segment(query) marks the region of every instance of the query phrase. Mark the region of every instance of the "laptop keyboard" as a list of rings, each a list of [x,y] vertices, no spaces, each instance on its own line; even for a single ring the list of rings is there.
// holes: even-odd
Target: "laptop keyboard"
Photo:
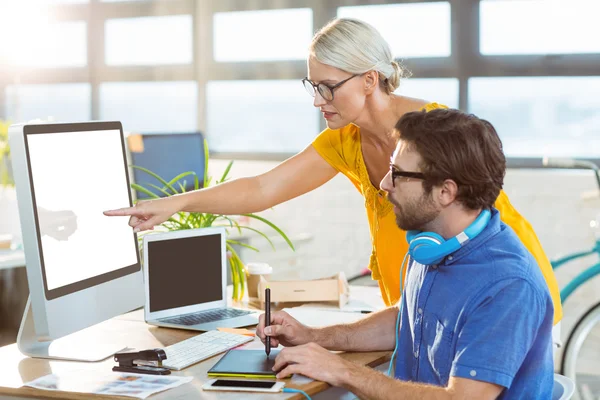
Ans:
[[[176,317],[167,318],[163,319],[159,319],[160,322],[188,326],[233,318],[245,315],[252,313],[252,311],[229,308],[223,308],[221,309],[214,309],[191,314],[188,314]]]

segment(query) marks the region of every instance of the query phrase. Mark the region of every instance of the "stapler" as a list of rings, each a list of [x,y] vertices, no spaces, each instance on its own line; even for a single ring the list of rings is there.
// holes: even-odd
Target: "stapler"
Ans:
[[[159,375],[167,375],[171,373],[169,369],[162,367],[162,361],[167,358],[165,351],[162,349],[151,349],[138,352],[124,353],[116,353],[114,356],[114,360],[120,364],[112,368],[113,371]],[[157,366],[147,365],[138,365],[138,362],[155,364]]]

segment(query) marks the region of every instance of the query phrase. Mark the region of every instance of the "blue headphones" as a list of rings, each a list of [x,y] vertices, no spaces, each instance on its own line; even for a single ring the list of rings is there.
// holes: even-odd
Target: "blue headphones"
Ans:
[[[491,217],[491,212],[485,208],[472,224],[456,236],[450,239],[446,240],[438,234],[431,232],[407,231],[406,236],[409,246],[408,253],[412,259],[423,265],[430,265],[439,263],[448,255],[458,250],[466,241],[471,240],[481,233],[487,225]]]

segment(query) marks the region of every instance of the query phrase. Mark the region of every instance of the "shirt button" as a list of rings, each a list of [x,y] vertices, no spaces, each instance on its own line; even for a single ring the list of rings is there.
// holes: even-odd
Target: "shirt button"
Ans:
[[[477,374],[476,370],[471,370],[470,372],[470,376],[475,377]]]
[[[413,353],[415,358],[418,358],[419,353],[418,350]]]
[[[438,267],[437,263],[436,265],[432,265],[433,270],[434,269],[437,269]]]
[[[448,256],[448,260],[450,261],[453,260],[453,256],[449,255],[451,256]]]
[[[422,315],[423,313],[423,312],[422,308],[419,308],[418,311],[418,313]]]

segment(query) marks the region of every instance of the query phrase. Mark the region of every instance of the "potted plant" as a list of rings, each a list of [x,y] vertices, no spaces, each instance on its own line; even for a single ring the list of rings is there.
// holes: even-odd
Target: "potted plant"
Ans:
[[[0,120],[0,235],[9,234],[18,242],[21,235],[19,216],[11,162],[10,155],[10,149],[8,141],[8,130],[10,122]]]
[[[275,251],[275,246],[265,233],[255,228],[241,224],[232,216],[216,214],[179,212],[160,225],[169,231],[220,226],[225,226],[229,235],[230,229],[234,229],[241,234],[243,229],[252,231],[263,237]],[[200,189],[200,180],[196,173],[192,171],[183,172],[175,177],[168,181],[154,172],[140,166],[132,165],[131,167],[148,174],[157,180],[157,184],[150,183],[143,185],[132,183],[131,187],[139,193],[143,193],[152,198],[161,198],[150,189],[160,192],[162,196],[170,196],[186,192],[187,179],[192,179],[194,190]],[[243,262],[233,247],[235,244],[256,251],[260,251],[251,245],[227,238],[228,261],[230,266],[233,288],[233,300],[241,300],[244,294],[246,279],[246,270]],[[252,213],[240,215],[248,218],[258,220],[275,230],[285,240],[292,250],[294,250],[293,244],[284,232],[277,226],[268,220],[258,215]],[[210,187],[213,178],[208,175],[208,164],[209,154],[207,144],[204,140],[205,162],[203,181],[203,188]],[[232,166],[234,161],[230,161],[220,179],[213,183],[218,184],[225,182]]]
[[[8,130],[10,123],[0,120],[0,186],[5,187],[10,187],[14,186],[14,183],[11,170],[10,155],[10,149],[8,141]]]

